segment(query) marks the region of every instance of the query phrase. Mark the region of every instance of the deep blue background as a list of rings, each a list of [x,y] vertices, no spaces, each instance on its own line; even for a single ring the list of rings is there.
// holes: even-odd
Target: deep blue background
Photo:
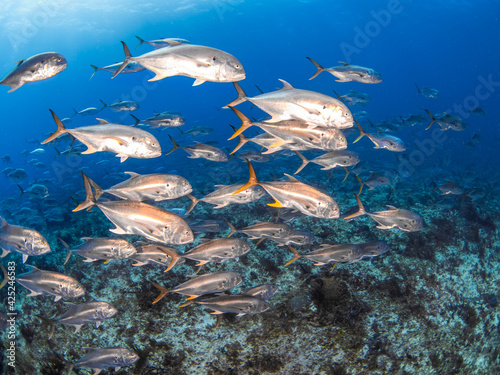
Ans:
[[[192,88],[193,79],[184,77],[168,78],[154,84],[153,89],[145,90],[148,72],[119,76],[112,80],[108,72],[99,72],[90,80],[91,64],[102,66],[123,60],[120,39],[127,42],[134,56],[151,50],[145,45],[135,50],[137,34],[146,40],[164,37],[183,37],[195,44],[212,46],[233,54],[244,64],[248,78],[241,83],[249,95],[257,94],[256,84],[265,92],[281,87],[278,78],[285,79],[298,88],[309,89],[332,95],[331,88],[343,94],[352,89],[368,93],[373,100],[366,108],[372,121],[388,120],[411,113],[424,114],[422,107],[438,112],[450,109],[475,93],[480,77],[491,75],[499,83],[500,40],[499,3],[490,1],[441,1],[437,2],[401,1],[399,14],[392,14],[390,22],[371,38],[367,46],[351,56],[351,63],[372,67],[382,74],[384,82],[378,85],[365,85],[358,83],[334,83],[334,77],[326,73],[311,81],[315,68],[305,57],[310,56],[328,68],[347,58],[340,47],[347,44],[355,46],[356,28],[363,30],[374,20],[373,13],[387,12],[388,1],[299,1],[220,1],[169,3],[154,0],[146,5],[122,1],[71,3],[62,0],[35,2],[7,2],[2,16],[0,74],[5,76],[13,67],[15,61],[41,52],[55,51],[65,55],[69,67],[59,75],[48,80],[26,85],[13,93],[7,93],[8,87],[0,86],[1,103],[0,154],[10,154],[15,163],[10,166],[25,167],[26,158],[18,154],[24,149],[32,150],[38,146],[25,143],[30,138],[42,139],[56,128],[47,109],[52,108],[61,118],[71,116],[73,108],[100,107],[99,98],[110,103],[122,98],[139,100],[141,108],[133,114],[141,118],[150,117],[154,111],[173,110],[182,112],[187,121],[186,130],[192,125],[207,125],[218,129],[211,137],[224,144],[230,133],[228,123],[237,125],[238,121],[231,112],[219,109],[236,96],[231,84],[206,83]],[[499,139],[498,105],[499,91],[498,86],[488,99],[479,104],[488,113],[481,117],[471,115],[466,120],[468,127],[463,133],[451,132],[438,157],[451,156],[450,168],[494,168],[499,155],[495,149]],[[414,83],[439,89],[441,99],[431,100],[417,95]],[[129,115],[116,115],[108,109],[97,116],[118,122],[133,123]],[[482,143],[476,149],[466,149],[464,145],[475,132],[482,135]],[[412,151],[416,131],[398,133]],[[74,120],[70,127],[96,123],[91,116]],[[249,115],[259,117],[259,113],[245,104],[240,107]],[[55,152],[49,147],[43,157],[48,164]],[[18,189],[1,176],[4,188]],[[162,148],[167,151],[171,145],[161,137]],[[169,159],[156,159],[156,163],[169,163]]]

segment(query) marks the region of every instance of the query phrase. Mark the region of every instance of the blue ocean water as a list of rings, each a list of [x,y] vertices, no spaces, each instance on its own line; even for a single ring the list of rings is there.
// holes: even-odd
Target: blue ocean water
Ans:
[[[41,217],[30,223],[50,240],[52,254],[30,258],[27,263],[82,278],[91,292],[85,301],[100,298],[112,303],[116,290],[146,293],[148,302],[120,301],[122,311],[132,302],[134,314],[123,314],[98,329],[85,327],[79,335],[59,326],[49,346],[36,314],[59,315],[65,310],[48,296],[27,298],[19,285],[17,309],[22,312],[18,328],[18,373],[50,373],[51,364],[40,359],[40,353],[57,353],[55,369],[84,355],[80,347],[124,346],[141,351],[140,367],[125,369],[123,373],[234,374],[278,373],[283,374],[434,373],[498,373],[498,307],[482,298],[498,298],[498,224],[499,96],[499,4],[491,1],[333,1],[320,0],[251,2],[238,0],[121,2],[115,1],[6,1],[0,19],[0,76],[8,74],[18,60],[49,50],[63,54],[69,67],[51,79],[27,84],[11,94],[1,85],[0,155],[8,155],[12,161],[0,161],[1,168],[24,168],[28,177],[18,182],[1,173],[1,214],[9,223],[28,226],[30,216]],[[252,318],[226,318],[216,332],[211,329],[212,320],[199,308],[177,312],[178,298],[165,310],[150,307],[156,293],[148,282],[161,280],[172,287],[182,282],[193,269],[182,269],[172,281],[158,268],[134,268],[122,261],[118,266],[82,263],[76,256],[63,268],[65,253],[56,237],[62,237],[76,247],[80,237],[109,235],[110,222],[99,212],[70,212],[84,198],[81,169],[105,189],[125,179],[121,171],[175,173],[191,181],[194,196],[201,198],[220,184],[246,183],[248,177],[247,166],[237,157],[224,164],[189,158],[182,149],[156,159],[129,159],[122,163],[110,153],[55,157],[71,145],[67,140],[45,145],[37,144],[57,129],[48,109],[65,119],[78,110],[120,100],[136,100],[141,107],[132,114],[142,119],[167,110],[180,112],[185,119],[184,132],[194,126],[210,126],[214,132],[200,136],[181,135],[177,129],[149,130],[159,139],[164,155],[172,146],[169,134],[182,146],[208,141],[230,152],[236,145],[229,124],[239,127],[241,123],[231,110],[221,108],[237,96],[233,84],[209,82],[193,87],[193,77],[171,77],[151,83],[152,72],[112,75],[99,70],[93,77],[90,65],[103,66],[124,60],[121,41],[126,41],[134,57],[152,50],[148,44],[137,47],[136,35],[146,40],[173,37],[232,53],[243,64],[247,78],[240,83],[250,97],[281,88],[280,78],[296,87],[333,96],[355,90],[368,94],[372,100],[363,107],[349,107],[353,113],[364,111],[374,127],[362,122],[367,131],[379,132],[382,121],[390,123],[389,132],[405,141],[405,153],[374,150],[368,138],[354,143],[358,130],[348,137],[348,149],[357,152],[366,164],[363,180],[373,172],[390,174],[392,190],[385,187],[363,192],[362,199],[375,212],[387,204],[418,212],[427,224],[419,234],[375,229],[372,219],[351,223],[305,218],[296,227],[317,234],[316,245],[301,248],[303,254],[323,243],[359,242],[377,239],[388,240],[392,250],[369,265],[342,265],[335,271],[308,265],[281,267],[290,257],[285,248],[267,246],[268,253],[250,254],[236,266],[246,280],[277,283],[281,291],[271,310]],[[343,184],[344,170],[332,170],[332,179],[312,163],[299,175],[301,180],[334,195],[343,213],[356,204],[353,195],[360,187],[352,173]],[[218,211],[202,202],[192,212],[206,219],[229,220],[238,228],[270,219],[263,200],[250,206],[232,206]],[[329,68],[340,61],[372,68],[380,73],[384,82],[374,85],[355,82],[339,83],[327,72],[309,81],[316,68],[305,57],[310,57]],[[295,171],[302,162],[294,155],[285,155],[263,164],[254,163],[258,178],[265,182]],[[349,290],[351,313],[359,318],[352,326],[364,333],[353,336],[346,318],[339,319],[326,303],[335,305],[346,294],[324,291],[333,282]],[[48,209],[39,198],[19,193],[42,179],[56,202],[64,221],[45,221]],[[461,116],[467,126],[464,131],[425,129],[430,121],[424,109]],[[96,124],[95,117],[130,125],[135,122],[129,114],[105,108],[97,116],[73,117],[67,128]],[[442,198],[435,186],[453,180],[467,193],[452,199],[452,209],[436,203]],[[247,102],[237,107],[252,119],[264,119],[266,114]],[[437,89],[441,96],[435,100],[418,94],[415,85]],[[410,126],[400,120],[412,114],[424,116],[426,123]],[[429,332],[438,328],[444,345],[436,348]],[[10,254],[3,262],[16,260],[19,273],[25,272],[19,254]],[[112,286],[92,283],[110,271]],[[163,316],[170,314],[168,334],[161,335]],[[183,198],[168,207],[188,209],[189,201]],[[404,309],[418,310],[423,317],[405,316]],[[483,192],[478,200],[468,194],[476,188]],[[247,143],[240,152],[260,149]],[[460,285],[458,296],[450,291],[454,283]],[[225,237],[223,233],[207,234],[208,238]],[[332,342],[331,335],[338,337],[341,347]],[[249,137],[259,132],[250,129],[244,133]],[[453,351],[452,365],[444,359]],[[29,154],[40,147],[44,154]],[[223,270],[225,263],[209,270]],[[466,342],[478,349],[464,349]],[[149,322],[138,327],[137,319]],[[423,355],[415,348],[423,344]],[[65,342],[72,339],[70,351]]]

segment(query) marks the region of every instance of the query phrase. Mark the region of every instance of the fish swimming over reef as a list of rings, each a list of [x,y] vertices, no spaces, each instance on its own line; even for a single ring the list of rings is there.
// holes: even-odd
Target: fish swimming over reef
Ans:
[[[43,80],[54,76],[66,69],[67,63],[64,57],[58,53],[50,52],[35,55],[18,61],[16,67],[0,81],[1,84],[11,87],[11,88],[8,92],[13,92],[25,84],[31,82]]]
[[[72,372],[73,367],[88,367],[95,371],[92,375],[98,375],[104,368],[113,367],[117,372],[122,367],[128,366],[139,360],[139,356],[134,352],[125,348],[106,348],[94,349],[86,348],[89,352],[78,361],[71,365],[68,374]]]
[[[160,290],[160,295],[153,301],[153,305],[160,300],[168,293],[176,293],[189,296],[188,300],[196,298],[202,295],[216,293],[220,293],[233,288],[241,284],[242,280],[241,276],[231,271],[223,271],[196,276],[185,282],[170,290],[163,287],[156,283],[152,283],[156,288]]]
[[[113,233],[118,234],[133,234],[140,235],[154,241],[175,245],[186,244],[192,242],[194,238],[193,233],[186,221],[179,216],[162,208],[131,200],[112,201],[98,202],[91,189],[92,182],[82,171],[81,173],[83,178],[86,195],[85,201],[78,205],[73,211],[79,211],[96,205],[115,226],[115,228],[109,230]]]
[[[0,216],[0,247],[3,251],[0,257],[4,257],[12,251],[22,254],[23,263],[25,263],[29,256],[38,256],[51,252],[50,246],[45,237],[35,230],[9,224]]]
[[[258,314],[266,311],[270,309],[269,303],[260,298],[248,295],[224,295],[201,301],[196,301],[196,303],[214,311],[210,314],[236,313],[238,318],[247,314]]]
[[[25,265],[33,270],[29,272],[16,276],[16,281],[31,292],[31,293],[26,296],[35,296],[45,294],[47,294],[55,296],[54,302],[56,302],[62,298],[76,298],[84,295],[85,291],[82,285],[74,278],[59,273],[41,270],[31,265]]]
[[[128,157],[144,159],[145,158],[153,158],[161,156],[161,148],[157,139],[151,134],[143,130],[124,125],[110,123],[99,118],[99,125],[86,126],[74,129],[67,129],[52,110],[50,111],[57,125],[57,129],[54,133],[41,143],[45,144],[52,141],[60,136],[67,133],[77,139],[89,148],[81,154],[91,154],[97,152],[109,151],[117,154],[121,162],[125,161]]]

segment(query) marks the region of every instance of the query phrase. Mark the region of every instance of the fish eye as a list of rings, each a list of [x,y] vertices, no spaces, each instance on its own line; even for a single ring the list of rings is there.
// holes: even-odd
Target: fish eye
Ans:
[[[345,112],[347,113],[344,113],[345,118],[346,117],[349,117],[349,113]]]
[[[328,107],[325,105],[324,104],[323,109],[326,109]]]
[[[215,61],[216,61],[216,57],[214,56],[212,60]]]
[[[132,140],[135,141],[136,139],[136,137],[134,136],[132,136]]]

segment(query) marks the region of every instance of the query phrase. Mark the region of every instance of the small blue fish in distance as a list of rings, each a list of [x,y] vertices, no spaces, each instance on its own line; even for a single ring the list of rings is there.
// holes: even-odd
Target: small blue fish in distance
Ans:
[[[140,357],[134,352],[125,348],[102,348],[100,349],[87,349],[89,352],[78,361],[70,366],[68,374],[71,374],[73,367],[88,367],[95,371],[93,375],[97,375],[104,369],[110,367],[114,367],[116,373],[121,367],[128,366],[136,362]]]
[[[67,62],[63,56],[57,53],[52,52],[48,52],[35,55],[26,59],[19,60],[16,67],[0,81],[1,84],[11,87],[8,93],[15,91],[26,83],[43,80],[54,76],[67,68]]]

